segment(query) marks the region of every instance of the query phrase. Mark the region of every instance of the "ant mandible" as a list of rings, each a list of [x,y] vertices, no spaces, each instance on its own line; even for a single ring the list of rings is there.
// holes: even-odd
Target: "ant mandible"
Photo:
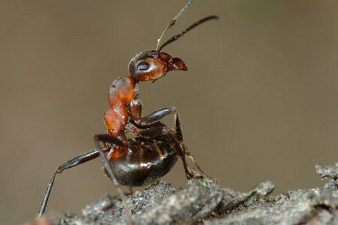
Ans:
[[[104,161],[106,174],[111,178],[119,193],[130,221],[132,224],[131,215],[126,204],[125,197],[120,187],[122,185],[131,187],[148,185],[159,179],[169,172],[176,162],[179,156],[182,160],[187,180],[195,176],[188,170],[186,159],[186,155],[190,157],[197,169],[204,173],[197,164],[191,154],[187,152],[183,142],[183,139],[179,117],[175,107],[168,107],[160,109],[142,118],[142,104],[138,96],[138,83],[141,81],[155,81],[164,76],[170,71],[181,70],[186,71],[187,68],[181,59],[172,57],[168,54],[161,51],[164,47],[173,42],[195,27],[207,21],[219,18],[216,16],[208,16],[196,22],[161,45],[159,45],[168,30],[175,24],[177,20],[186,10],[194,0],[190,0],[173,19],[169,24],[158,40],[156,49],[151,51],[145,51],[138,54],[132,58],[129,64],[129,70],[130,76],[122,78],[117,78],[110,87],[108,95],[108,101],[110,106],[106,111],[104,115],[104,121],[108,131],[106,134],[99,134],[94,136],[96,150],[85,153],[70,160],[57,168],[50,180],[39,211],[37,217],[40,218],[45,211],[47,204],[56,175],[68,169],[101,156]],[[175,114],[175,130],[170,129],[159,120],[170,114]],[[102,149],[100,142],[105,145]]]

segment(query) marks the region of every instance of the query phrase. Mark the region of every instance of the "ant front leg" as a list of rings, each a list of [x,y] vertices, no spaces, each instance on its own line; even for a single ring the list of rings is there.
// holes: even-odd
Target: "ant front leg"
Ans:
[[[117,190],[121,198],[123,207],[125,208],[128,219],[128,223],[131,225],[134,224],[132,219],[131,212],[127,204],[126,199],[126,198],[123,192],[120,184],[119,184],[117,179],[114,173],[110,163],[105,154],[99,142],[108,143],[115,145],[117,145],[120,147],[127,147],[122,141],[115,137],[109,134],[100,134],[94,136],[94,141],[100,155],[104,162],[106,170],[108,173],[113,182],[113,183]]]
[[[177,116],[176,107],[167,107],[158,110],[152,113],[147,116],[143,117],[135,118],[135,122],[140,125],[149,125],[159,121],[165,117],[171,114],[176,114]]]
[[[137,127],[141,129],[152,127],[155,125],[159,125],[162,123],[158,122],[165,117],[171,114],[177,114],[176,109],[176,107],[168,107],[160,109],[144,117],[141,117],[142,113],[142,104],[140,100],[141,99],[135,98],[130,102],[129,106],[129,110],[131,118],[131,123],[132,123]]]
[[[65,170],[71,168],[89,161],[98,157],[99,156],[99,152],[98,150],[94,150],[83,154],[72,159],[63,164],[64,165],[59,166],[53,174],[49,182],[43,199],[38,213],[37,215],[37,219],[38,219],[44,214],[47,204],[55,179],[56,175],[61,173]],[[105,148],[101,151],[106,152],[110,149],[106,148]]]

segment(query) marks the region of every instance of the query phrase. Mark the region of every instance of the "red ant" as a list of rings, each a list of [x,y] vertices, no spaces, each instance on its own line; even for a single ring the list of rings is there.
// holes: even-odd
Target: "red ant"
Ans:
[[[158,40],[156,50],[142,52],[133,57],[129,64],[129,71],[131,76],[116,79],[111,86],[109,91],[108,98],[110,106],[104,114],[104,120],[109,133],[95,135],[94,139],[97,149],[83,154],[72,159],[57,168],[53,174],[49,183],[39,211],[37,217],[40,218],[46,209],[48,199],[56,176],[65,170],[101,156],[104,161],[106,174],[111,178],[119,193],[125,208],[128,209],[126,204],[125,197],[120,187],[122,185],[131,187],[149,185],[162,177],[171,170],[177,160],[178,156],[182,159],[185,172],[187,179],[195,177],[188,169],[186,159],[186,155],[191,158],[197,169],[204,173],[195,162],[194,158],[187,152],[183,142],[183,138],[178,114],[175,107],[167,107],[156,111],[147,116],[142,117],[142,104],[138,96],[138,82],[143,81],[155,81],[164,76],[170,71],[181,70],[186,71],[187,68],[181,59],[172,57],[168,54],[160,51],[167,45],[175,41],[189,31],[199,25],[209,20],[219,18],[215,16],[206,17],[196,22],[180,33],[174,36],[160,46],[160,43],[169,28],[173,26],[177,20],[184,12],[194,0],[190,0],[180,12],[175,17],[167,27]],[[159,121],[169,114],[175,114],[176,125],[175,130],[169,128],[164,124]],[[127,214],[131,223],[131,213],[127,209]],[[103,149],[100,145],[101,141],[104,145]]]

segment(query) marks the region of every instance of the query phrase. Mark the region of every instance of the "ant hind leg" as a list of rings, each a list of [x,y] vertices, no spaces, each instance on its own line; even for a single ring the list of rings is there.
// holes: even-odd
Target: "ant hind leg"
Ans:
[[[47,206],[48,199],[49,199],[54,182],[57,174],[61,174],[64,170],[74,167],[96,158],[100,155],[98,150],[94,150],[83,154],[72,159],[59,166],[53,174],[49,182],[44,196],[38,213],[36,217],[37,217],[38,220],[44,213]],[[106,148],[101,151],[106,152],[110,149]]]

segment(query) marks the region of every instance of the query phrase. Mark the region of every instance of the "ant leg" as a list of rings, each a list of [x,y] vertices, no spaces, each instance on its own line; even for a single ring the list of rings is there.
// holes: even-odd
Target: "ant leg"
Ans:
[[[56,175],[61,173],[65,170],[81,164],[96,158],[100,155],[98,150],[94,150],[83,154],[74,158],[59,166],[53,174],[49,182],[44,196],[38,213],[36,217],[38,219],[44,214],[47,204],[53,185]],[[109,149],[110,148],[106,148],[102,150],[106,153]]]
[[[180,157],[181,157],[183,164],[183,165],[187,179],[190,179],[194,177],[194,175],[189,171],[187,163],[186,158],[185,148],[184,148],[182,132],[179,117],[180,116],[176,113],[175,115],[176,119],[176,128],[175,130],[176,138],[173,138],[173,142],[176,144],[176,148]]]
[[[188,156],[193,163],[194,165],[198,170],[198,171],[207,176],[207,175],[201,168],[196,161],[195,157],[188,151],[186,146],[184,145],[186,155]]]
[[[183,165],[187,179],[195,178],[194,177],[194,175],[189,171],[185,155],[185,150],[182,145],[177,142],[178,141],[174,139],[176,138],[172,138],[172,142],[176,143],[175,144],[175,146],[179,156],[181,157],[183,164]]]
[[[129,187],[129,194],[132,195],[133,195],[134,191],[133,191],[132,187]]]
[[[176,126],[175,130],[176,134],[176,137],[178,141],[179,142],[182,149],[184,155],[189,157],[193,163],[196,169],[203,174],[206,175],[206,174],[200,167],[197,163],[194,157],[188,150],[186,146],[183,141],[183,137],[181,125],[179,116],[176,112],[176,122],[175,120]],[[184,160],[183,159],[181,160],[185,161],[186,160],[184,156]],[[187,164],[186,162],[182,162],[185,164]]]
[[[132,123],[139,128],[145,128],[149,127],[146,125],[152,125],[160,120],[166,116],[172,114],[176,113],[176,107],[167,107],[158,110],[152,113],[147,116],[143,117],[136,117],[132,118]]]
[[[156,125],[152,127],[137,131],[137,135],[142,136],[154,138],[158,136],[164,135],[168,133],[169,131],[169,130],[164,124],[160,123],[156,124]]]
[[[123,142],[120,139],[109,134],[97,134],[99,135],[95,135],[94,137],[96,145],[97,145],[97,142],[108,143],[115,144],[119,146],[120,147],[121,147],[125,146]],[[99,146],[100,148],[96,149],[99,151],[103,149]]]
[[[160,122],[159,121],[150,125],[141,126],[134,124],[131,120],[131,123],[128,123],[125,127],[125,133],[133,134],[138,136],[155,137],[159,135],[164,134],[168,132],[168,129],[166,125]]]
[[[184,145],[183,140],[183,136],[180,120],[178,113],[176,113],[175,116],[175,129],[176,137],[178,141],[181,145]]]
[[[125,208],[128,219],[128,223],[131,225],[134,224],[132,219],[131,212],[127,204],[125,195],[124,194],[122,190],[121,186],[118,182],[116,177],[108,160],[99,143],[100,141],[103,142],[107,142],[112,144],[116,144],[123,148],[124,144],[119,139],[108,134],[101,134],[99,135],[95,135],[94,137],[94,141],[97,149],[100,155],[104,162],[106,171],[109,173],[111,180],[112,178],[113,183],[117,190],[121,198],[123,207]],[[122,147],[121,144],[121,142],[122,143]]]

